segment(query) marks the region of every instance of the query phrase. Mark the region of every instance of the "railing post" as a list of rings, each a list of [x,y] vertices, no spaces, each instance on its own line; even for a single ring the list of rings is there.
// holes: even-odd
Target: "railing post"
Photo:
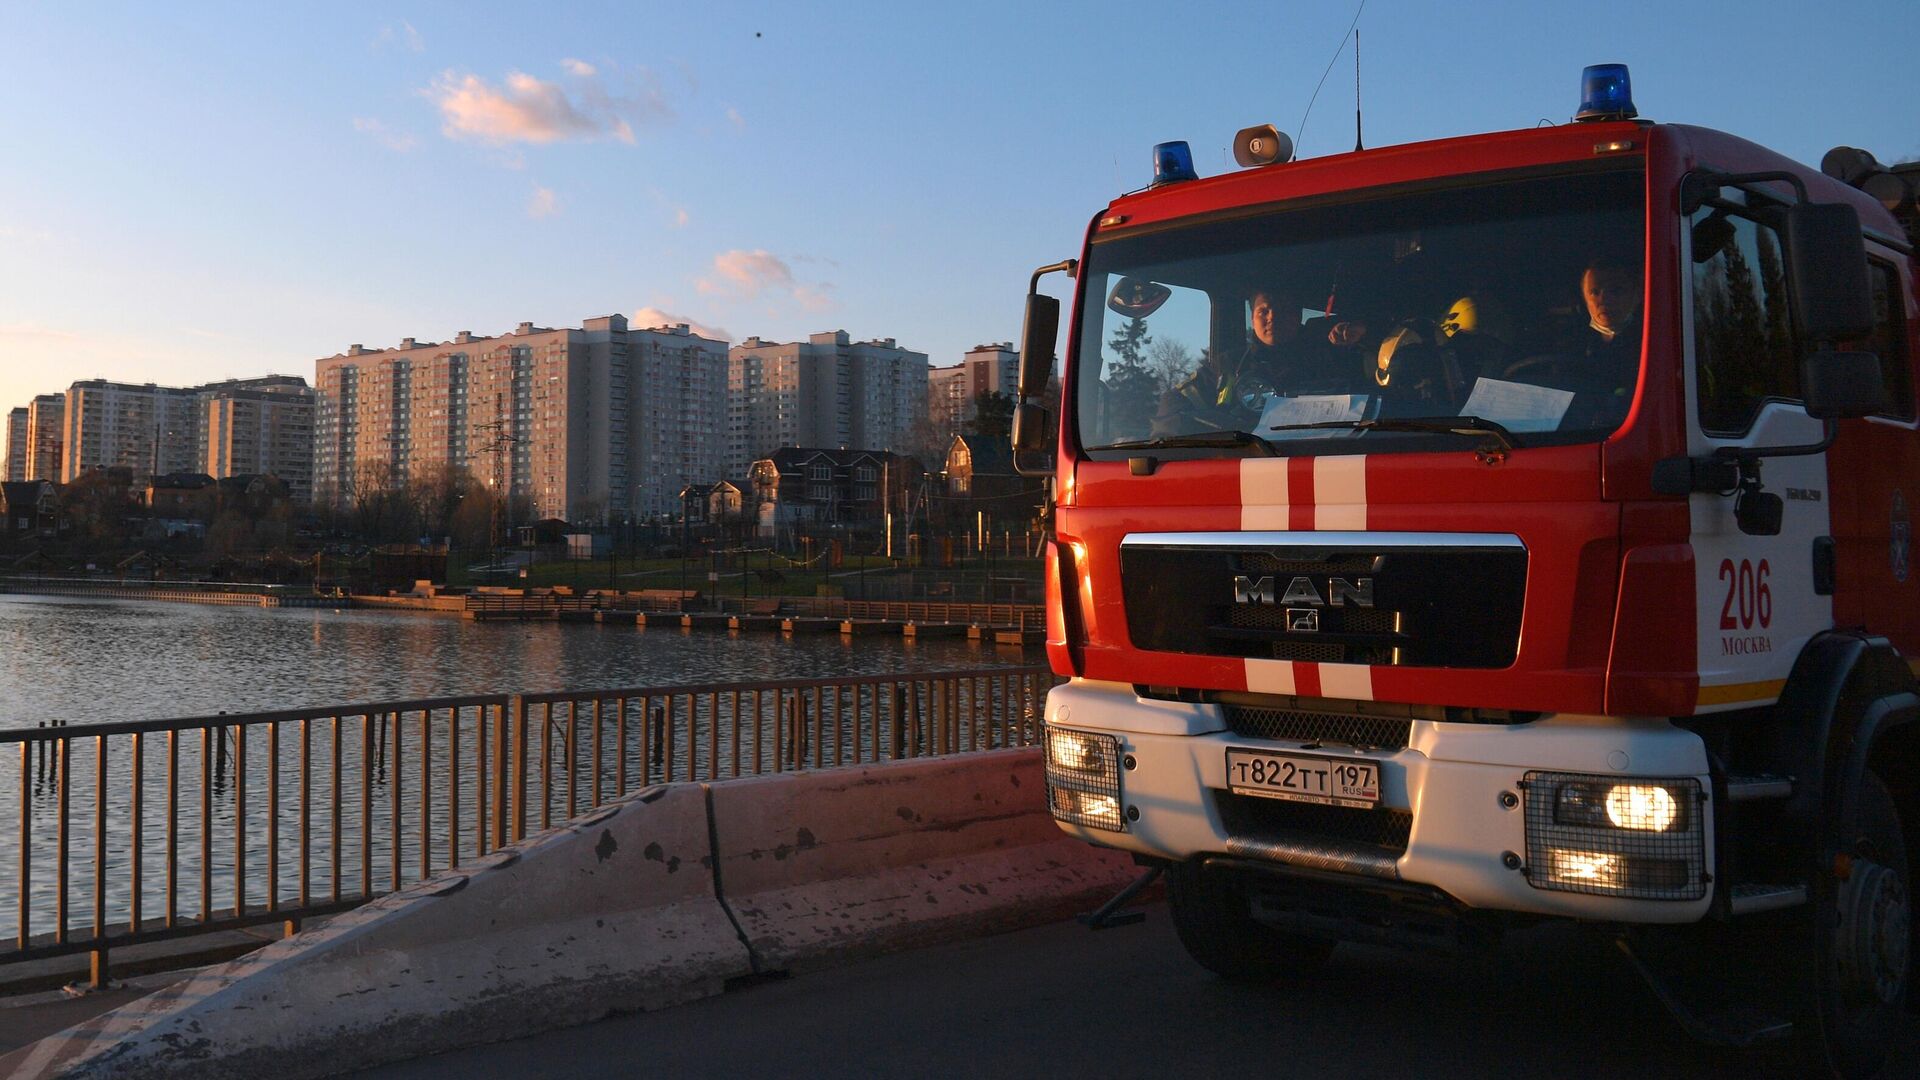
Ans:
[[[518,699],[514,698],[499,706],[493,727],[492,768],[492,839],[491,848],[496,850],[512,842],[509,822],[511,807],[509,776],[511,764],[510,743],[510,717],[518,714]]]
[[[513,774],[511,778],[512,816],[512,843],[524,839],[526,833],[529,761],[528,709],[523,697],[516,694],[511,701]]]

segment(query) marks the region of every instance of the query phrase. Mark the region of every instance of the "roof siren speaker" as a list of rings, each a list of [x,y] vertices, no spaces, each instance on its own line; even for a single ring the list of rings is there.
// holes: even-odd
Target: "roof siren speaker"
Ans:
[[[1253,167],[1292,160],[1294,148],[1290,138],[1269,123],[1241,129],[1236,135],[1234,141],[1234,156],[1238,164],[1244,167]]]

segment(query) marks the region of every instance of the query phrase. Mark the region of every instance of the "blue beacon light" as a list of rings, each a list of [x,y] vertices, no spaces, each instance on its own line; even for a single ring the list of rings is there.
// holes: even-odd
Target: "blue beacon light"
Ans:
[[[1151,185],[1156,187],[1164,184],[1197,179],[1189,146],[1186,141],[1173,141],[1155,145],[1153,149],[1154,177]]]
[[[1574,118],[1577,121],[1630,120],[1638,115],[1631,98],[1630,78],[1627,66],[1623,64],[1601,64],[1588,66],[1584,69],[1582,79],[1582,103]]]

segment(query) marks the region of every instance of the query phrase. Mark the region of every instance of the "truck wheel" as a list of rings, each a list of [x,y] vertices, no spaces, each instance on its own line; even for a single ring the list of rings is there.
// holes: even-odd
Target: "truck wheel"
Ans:
[[[1167,878],[1169,902],[1174,926],[1186,951],[1200,965],[1229,981],[1269,982],[1319,966],[1329,958],[1337,942],[1278,930],[1252,919],[1246,890],[1236,875],[1189,862],[1170,867]]]
[[[1909,1021],[1905,1009],[1912,965],[1912,903],[1910,866],[1896,803],[1881,779],[1868,772],[1858,793],[1853,819],[1838,838],[1847,866],[1843,880],[1838,871],[1822,874],[1816,887],[1813,948],[1814,972],[1807,1030],[1809,1050],[1839,1077],[1874,1077],[1887,1065],[1888,1048]]]

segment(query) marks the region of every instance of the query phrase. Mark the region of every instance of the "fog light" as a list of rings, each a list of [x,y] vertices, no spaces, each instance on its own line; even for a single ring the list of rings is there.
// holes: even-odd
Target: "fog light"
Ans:
[[[1606,853],[1550,849],[1549,877],[1555,881],[1613,887],[1619,883],[1619,858]]]
[[[1674,825],[1678,818],[1678,803],[1666,788],[1655,786],[1622,785],[1612,787],[1606,798],[1606,811],[1609,819],[1617,828],[1653,831],[1666,831]]]
[[[1053,816],[1060,821],[1112,831],[1125,831],[1126,825],[1121,813],[1119,777],[1119,742],[1115,736],[1075,731],[1048,725],[1046,736],[1047,752],[1045,774],[1048,787],[1048,803]]]

